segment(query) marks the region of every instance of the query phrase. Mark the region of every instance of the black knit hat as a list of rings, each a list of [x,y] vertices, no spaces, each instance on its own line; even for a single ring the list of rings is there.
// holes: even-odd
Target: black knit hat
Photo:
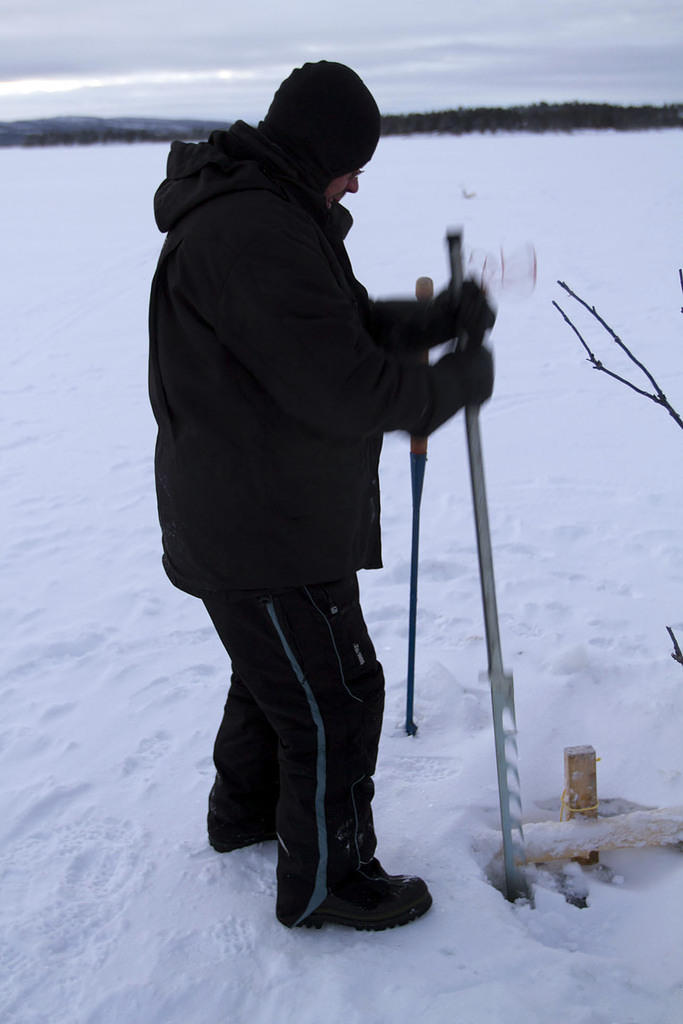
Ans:
[[[322,191],[336,177],[360,168],[370,160],[376,148],[380,133],[380,113],[374,98],[357,74],[346,66],[335,62],[321,61],[316,63],[307,63],[293,71],[277,90],[267,114],[258,127],[302,166],[313,184]]]

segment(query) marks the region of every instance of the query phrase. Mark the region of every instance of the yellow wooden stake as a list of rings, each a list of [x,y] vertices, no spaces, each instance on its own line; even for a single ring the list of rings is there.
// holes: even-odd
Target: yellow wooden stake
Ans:
[[[596,753],[591,745],[564,748],[564,791],[562,801],[563,818],[566,811],[569,820],[578,815],[585,819],[594,819],[598,817],[597,774],[596,776]],[[587,856],[575,858],[578,862],[585,865],[596,864],[599,860],[599,851],[590,851]]]

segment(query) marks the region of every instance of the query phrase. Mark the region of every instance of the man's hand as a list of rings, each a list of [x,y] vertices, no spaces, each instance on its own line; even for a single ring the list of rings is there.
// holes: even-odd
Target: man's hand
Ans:
[[[494,365],[491,351],[480,343],[477,347],[469,347],[463,351],[456,352],[451,355],[457,376],[460,382],[464,399],[464,405],[470,406],[474,405],[480,406],[490,398],[493,392],[494,376]]]
[[[425,437],[465,406],[480,406],[490,398],[493,391],[494,375],[494,363],[490,350],[481,344],[477,347],[448,353],[429,368],[432,393],[432,401],[422,421],[410,432],[417,436]]]
[[[488,302],[485,292],[472,280],[466,280],[462,287],[456,311],[456,324],[455,335],[458,340],[463,340],[466,347],[473,349],[481,346],[486,332],[492,328],[495,322],[496,316],[495,312]]]
[[[430,316],[434,324],[440,324],[440,334],[445,338],[452,338],[464,341],[467,346],[475,348],[482,344],[486,332],[493,327],[496,317],[495,311],[491,306],[484,291],[473,280],[466,280],[456,301],[450,289],[446,289],[437,296],[432,305]]]

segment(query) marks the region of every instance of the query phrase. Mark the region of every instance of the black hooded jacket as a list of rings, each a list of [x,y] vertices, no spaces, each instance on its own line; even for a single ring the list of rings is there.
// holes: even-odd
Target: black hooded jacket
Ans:
[[[152,285],[150,309],[150,396],[158,428],[155,469],[165,568],[173,584],[197,596],[214,590],[274,588],[326,581],[381,564],[379,517],[378,463],[383,431],[397,429],[427,434],[463,404],[440,382],[438,366],[429,368],[406,356],[406,350],[446,340],[450,327],[437,311],[416,303],[372,303],[353,275],[343,242],[352,222],[347,210],[335,203],[329,212],[322,196],[307,187],[300,171],[264,133],[239,121],[229,132],[215,132],[207,143],[172,143],[166,178],[154,197],[157,224],[167,235]]]

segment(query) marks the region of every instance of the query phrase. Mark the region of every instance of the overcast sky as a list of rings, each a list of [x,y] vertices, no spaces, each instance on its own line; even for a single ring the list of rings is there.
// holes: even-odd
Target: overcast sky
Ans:
[[[105,5],[94,0],[0,0],[0,121],[67,114],[102,116],[139,115],[257,121],[264,114],[275,88],[295,65],[323,58],[342,61],[361,73],[384,113],[417,112],[467,106],[587,100],[633,104],[683,101],[683,2],[677,0],[424,0],[321,0],[121,0]]]

